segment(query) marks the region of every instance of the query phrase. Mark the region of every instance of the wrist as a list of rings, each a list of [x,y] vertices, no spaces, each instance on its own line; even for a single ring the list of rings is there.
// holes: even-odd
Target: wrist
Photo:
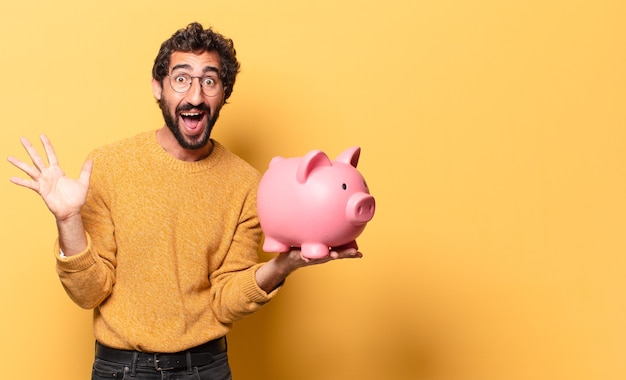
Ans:
[[[82,220],[81,215],[76,215],[63,219],[57,219],[57,226],[59,241],[59,247],[64,252],[65,256],[69,257],[84,251],[87,247],[87,239],[85,235],[85,231]]]
[[[288,257],[289,253],[281,253],[263,264],[256,272],[256,280],[259,287],[268,293],[281,286],[289,275],[291,273],[296,270],[299,266],[295,265]]]
[[[69,212],[63,215],[55,215],[54,214],[57,225],[64,224],[74,224],[80,221],[81,225],[82,223],[82,217],[80,211],[80,210],[76,211]]]

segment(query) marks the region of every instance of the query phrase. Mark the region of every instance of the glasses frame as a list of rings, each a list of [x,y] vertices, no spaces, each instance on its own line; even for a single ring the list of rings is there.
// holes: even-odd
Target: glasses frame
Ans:
[[[208,94],[206,91],[207,87],[203,83],[203,79],[208,77],[213,79],[213,77],[208,75],[200,76],[193,76],[189,74],[185,73],[172,73],[166,75],[170,78],[168,81],[172,90],[176,92],[181,94],[186,93],[190,90],[193,85],[193,80],[198,79],[202,92],[206,96],[210,97],[214,97],[218,95],[223,88],[221,80],[219,77],[216,77],[217,81],[216,80],[217,85],[214,87],[216,90],[214,94]],[[185,76],[190,78],[188,86],[185,90],[181,91],[177,90],[172,82],[174,78],[180,76]],[[212,89],[211,87],[207,89]]]

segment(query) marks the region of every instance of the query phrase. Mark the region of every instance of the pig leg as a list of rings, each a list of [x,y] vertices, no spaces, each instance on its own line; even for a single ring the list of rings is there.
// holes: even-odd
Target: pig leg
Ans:
[[[263,246],[263,250],[266,252],[287,252],[289,251],[291,247],[290,246],[283,243],[270,237],[265,236],[265,240]]]
[[[329,255],[329,249],[326,245],[319,243],[304,243],[301,247],[301,254],[304,258],[311,259],[321,258],[325,257]]]

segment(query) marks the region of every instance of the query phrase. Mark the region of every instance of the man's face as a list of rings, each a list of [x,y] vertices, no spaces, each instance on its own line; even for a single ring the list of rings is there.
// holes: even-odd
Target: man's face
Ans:
[[[211,131],[218,118],[220,110],[224,103],[224,91],[219,76],[221,65],[219,55],[215,52],[205,52],[198,54],[191,52],[175,52],[171,54],[169,70],[170,76],[164,77],[162,86],[158,81],[153,80],[153,94],[158,101],[166,124],[176,138],[181,147],[191,150],[200,149],[206,146],[209,141]],[[186,92],[178,92],[173,89],[170,83],[171,78],[184,77],[185,75],[198,78],[191,79],[191,85]],[[218,81],[217,93],[213,96],[206,96],[201,85],[204,77],[208,81],[213,79]]]

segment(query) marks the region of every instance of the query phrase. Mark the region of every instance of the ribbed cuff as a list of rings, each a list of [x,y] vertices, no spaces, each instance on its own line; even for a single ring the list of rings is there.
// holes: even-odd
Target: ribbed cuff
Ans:
[[[89,234],[86,234],[87,242],[87,247],[83,252],[71,256],[61,257],[61,252],[58,237],[55,242],[53,251],[56,259],[58,270],[65,272],[78,272],[86,269],[92,266],[96,263],[91,253],[91,248],[92,244]]]
[[[256,278],[256,272],[264,263],[259,263],[252,267],[249,271],[251,275],[247,277],[246,281],[243,285],[243,292],[246,298],[253,302],[262,304],[267,302],[273,298],[278,292],[282,286],[282,283],[271,292],[267,293],[262,289],[258,285]]]

